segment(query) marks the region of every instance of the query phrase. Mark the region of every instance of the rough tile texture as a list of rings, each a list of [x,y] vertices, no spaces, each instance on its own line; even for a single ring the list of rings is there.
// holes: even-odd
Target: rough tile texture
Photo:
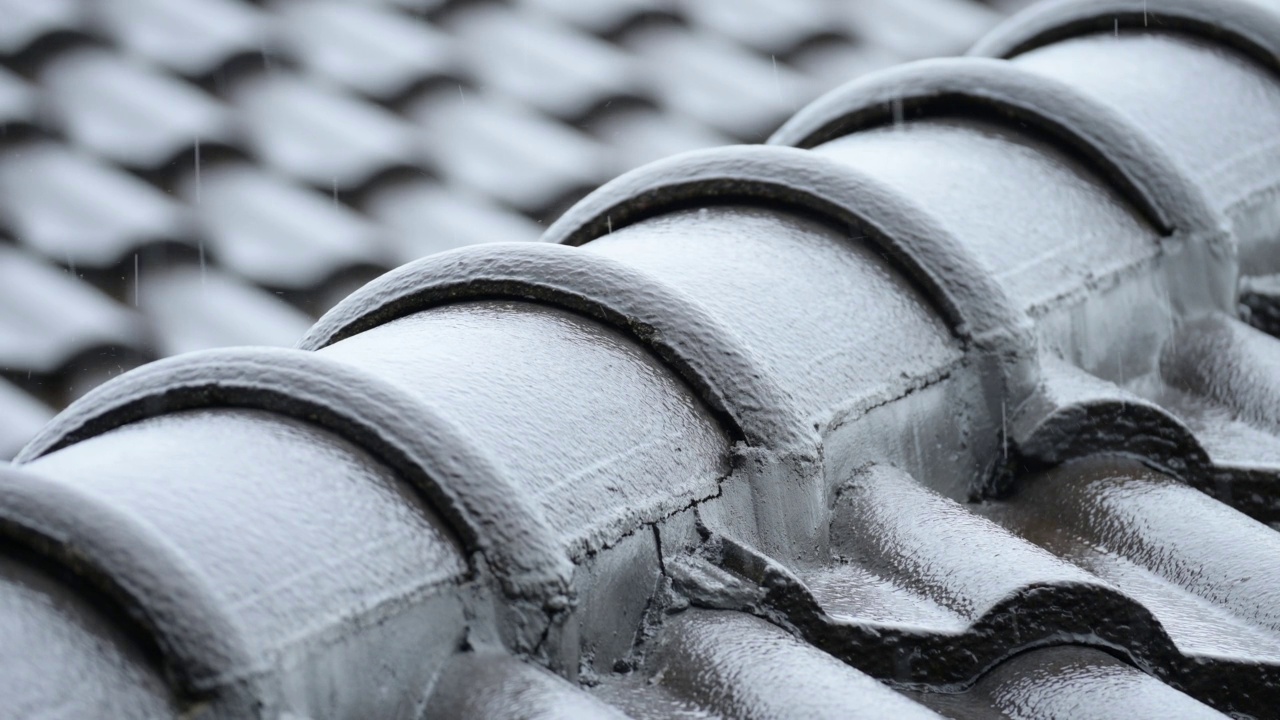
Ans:
[[[876,67],[928,55],[957,54],[1010,10],[972,0],[930,0],[919,7],[881,0],[851,11],[842,0],[737,3],[670,0],[515,1],[364,0],[64,0],[34,3],[2,0],[0,35],[0,240],[9,243],[0,273],[25,275],[20,285],[0,293],[0,458],[11,458],[34,429],[30,417],[46,418],[103,380],[149,360],[198,349],[237,345],[292,345],[314,319],[352,290],[386,270],[440,250],[487,242],[532,241],[569,204],[614,175],[674,153],[738,141],[761,142],[792,112],[825,90]]]
[[[696,151],[629,171],[569,207],[536,242],[471,244],[411,261],[358,288],[307,329],[295,348],[212,349],[150,363],[92,389],[42,427],[0,475],[0,690],[8,714],[64,718],[94,712],[183,718],[850,718],[1272,717],[1280,703],[1280,379],[1277,341],[1280,163],[1270,162],[1280,87],[1280,9],[1252,0],[1077,0],[1034,7],[988,32],[965,58],[927,61],[854,79],[791,116],[764,144]],[[823,54],[842,64],[841,21],[921,56],[937,48],[902,23],[933,20],[948,37],[992,15],[949,2],[863,2],[857,14],[815,1],[738,13],[716,4],[399,3],[393,8],[197,3],[177,5],[105,3],[90,17],[61,2],[15,10],[0,45],[40,67],[40,87],[85,85],[47,108],[75,144],[23,129],[0,171],[15,222],[33,235],[12,257],[11,295],[46,297],[10,331],[29,359],[55,369],[75,333],[42,332],[97,291],[33,259],[34,248],[62,248],[107,288],[135,243],[151,248],[115,292],[135,293],[138,309],[98,310],[100,342],[123,353],[148,332],[143,302],[164,303],[166,329],[200,316],[192,282],[226,305],[208,319],[227,336],[243,331],[225,315],[273,287],[295,308],[262,315],[281,329],[383,266],[370,239],[395,222],[406,248],[423,213],[500,203],[525,222],[556,210],[609,161],[609,143],[574,126],[653,129],[668,112],[699,132],[748,138],[783,119],[794,86],[763,93],[764,53],[781,55],[780,85]],[[148,7],[200,36],[182,45],[128,25]],[[188,127],[209,128],[199,158],[147,168]],[[293,54],[257,70],[278,18],[289,16]],[[84,98],[104,98],[133,122],[81,116]],[[516,64],[476,46],[490,34],[529,56]],[[131,53],[101,61],[91,39],[106,31]],[[142,147],[128,169],[93,143]],[[234,133],[213,141],[223,105],[240,114]],[[202,87],[219,101],[186,101],[174,81]],[[102,363],[74,377],[83,389],[113,370]],[[644,62],[669,61],[655,91]],[[413,37],[403,54],[375,38]],[[148,107],[138,86],[174,99]],[[21,78],[6,112],[24,112]],[[541,50],[563,42],[582,62]],[[458,94],[461,72],[483,79]],[[455,181],[471,199],[447,200]]]

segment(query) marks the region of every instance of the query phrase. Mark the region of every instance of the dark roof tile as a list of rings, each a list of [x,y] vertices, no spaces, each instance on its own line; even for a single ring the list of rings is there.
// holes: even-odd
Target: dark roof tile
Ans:
[[[482,453],[493,458],[541,511],[568,519],[555,528],[559,545],[574,558],[617,542],[623,529],[639,518],[656,518],[715,492],[727,440],[719,427],[678,378],[622,332],[564,310],[526,302],[468,302],[457,294],[436,299],[446,305],[394,321],[391,325],[342,340],[320,350],[319,354],[385,379],[408,397],[423,399],[450,417]],[[484,401],[457,381],[477,373],[500,379],[506,390],[495,402]],[[399,276],[436,272],[447,283],[457,250],[405,267]],[[604,424],[616,429],[589,446],[563,447],[555,441]],[[546,412],[529,414],[526,407],[546,407]],[[622,485],[608,479],[628,477]]]
[[[789,63],[800,72],[815,79],[818,85],[823,88],[836,87],[847,81],[900,63],[902,59],[890,50],[865,43],[833,42],[825,41],[814,43],[800,49],[789,58]]]
[[[1031,651],[1003,663],[982,679],[975,688],[959,694],[911,693],[916,699],[947,717],[957,720],[977,720],[994,717],[1033,717],[1048,720],[1065,720],[1072,718],[1182,717],[1200,720],[1223,720],[1226,716],[1100,650],[1078,647],[1059,647]]]
[[[271,671],[280,655],[307,656],[354,678],[373,654],[386,658],[421,653],[438,635],[436,616],[461,621],[460,605],[445,598],[437,604],[420,602],[453,587],[468,565],[446,528],[413,488],[360,447],[314,425],[256,410],[225,412],[198,410],[156,420],[144,420],[28,465],[34,487],[14,489],[12,480],[2,490],[25,495],[25,521],[57,533],[61,521],[70,541],[84,548],[81,561],[118,580],[115,598],[133,606],[152,631],[164,636],[162,656],[186,691]],[[377,715],[391,712],[403,696],[428,682],[434,663],[424,662],[420,673],[407,672],[372,706],[351,698]],[[328,640],[351,626],[381,626],[386,641],[360,649],[345,642],[336,648]],[[194,463],[198,471],[164,483],[138,482],[168,465]],[[224,714],[246,716],[256,683],[245,683],[240,705],[221,703]],[[300,471],[291,482],[267,471],[283,459]],[[322,684],[312,687],[313,702],[333,702],[333,695]],[[349,601],[356,596],[379,598],[354,612]],[[411,597],[419,612],[392,611]],[[150,572],[162,566],[169,571],[157,577]]]
[[[35,683],[23,672],[6,673],[0,681],[0,692],[6,699],[6,711],[23,714],[42,712],[43,708],[54,707],[73,716],[111,715],[118,717],[172,717],[178,715],[180,704],[167,689],[163,669],[149,658],[146,644],[118,625],[109,608],[99,595],[83,596],[85,585],[60,578],[35,562],[6,555],[0,559],[0,629],[7,641],[0,646],[0,665],[7,667],[38,667],[49,661],[81,679],[74,694],[52,684]]]
[[[881,127],[849,135],[819,146],[814,151],[880,178],[933,213],[990,269],[1022,309],[1039,316],[1061,305],[1082,279],[1108,277],[1151,259],[1159,250],[1158,233],[1141,221],[1102,178],[1094,176],[1063,151],[983,122],[926,119],[898,127]],[[1000,173],[984,173],[958,188],[951,179],[959,168],[997,166],[1002,168]],[[1083,206],[1088,208],[1092,223],[1082,228],[1072,222]],[[903,153],[907,145],[928,151]],[[1095,242],[1104,236],[1108,243]]]
[[[640,717],[671,704],[662,700],[663,693],[677,697],[713,717],[774,717],[799,716],[824,720],[895,717],[914,720],[937,719],[936,714],[765,621],[745,614],[690,610],[673,616],[663,630],[665,636],[655,649],[660,656],[653,658],[653,677],[628,679],[626,685],[607,694],[621,697],[623,706]],[[657,708],[646,707],[649,695],[657,695]]]
[[[936,369],[958,360],[959,352],[947,327],[930,312],[929,305],[869,243],[857,242],[819,222],[800,215],[732,206],[679,211],[624,228],[617,217],[614,231],[590,243],[584,248],[663,278],[721,319],[767,364],[795,402],[804,421],[824,426],[882,397],[892,397]],[[897,327],[910,328],[897,346],[880,346],[859,342],[857,328],[870,328],[891,318]],[[840,338],[811,332],[818,316],[824,324],[839,318],[846,334]],[[740,295],[743,287],[753,288],[748,298]]]
[[[238,717],[559,714],[710,717],[1268,716],[1280,702],[1280,534],[1280,454],[1276,340],[1237,319],[1236,279],[1275,263],[1270,147],[1245,116],[1268,105],[1280,17],[1232,0],[1169,0],[1161,9],[1182,35],[1142,25],[1142,0],[1062,2],[994,33],[987,51],[1103,63],[1149,48],[1201,90],[1120,92],[1142,61],[1096,73],[1028,68],[1033,62],[972,59],[921,63],[842,87],[800,113],[763,146],[696,151],[625,174],[566,211],[538,242],[485,243],[533,235],[534,221],[607,171],[668,116],[674,145],[763,132],[791,109],[781,51],[798,62],[866,47],[911,55],[987,24],[992,13],[956,0],[868,3],[855,18],[880,36],[845,42],[858,28],[719,16],[650,22],[634,2],[576,11],[548,0],[480,7],[457,1],[395,23],[512,24],[545,12],[612,38],[660,102],[594,109],[571,129],[563,98],[603,98],[605,85],[549,71],[543,113],[517,104],[514,89],[434,86],[378,106],[375,91],[305,61],[231,73],[227,88],[271,170],[221,158],[172,172],[182,206],[128,174],[57,144],[12,144],[0,161],[0,195],[20,245],[0,248],[1,306],[23,308],[0,324],[0,348],[16,358],[5,379],[59,405],[158,347],[167,352],[228,342],[284,342],[304,321],[264,287],[312,310],[395,258],[457,245],[386,274],[328,312],[294,348],[215,349],[163,360],[106,383],[54,418],[0,475],[0,630],[40,645],[9,663],[47,663],[0,687],[10,704]],[[77,216],[68,238],[101,245],[124,306],[27,254]],[[186,257],[119,267],[156,197],[173,213],[196,212],[201,234],[175,223],[171,236],[197,245]],[[387,144],[359,140],[365,110],[401,123]],[[1265,278],[1242,283],[1262,327],[1275,297]],[[48,42],[40,59],[52,74],[83,52]],[[333,123],[324,94],[339,94],[357,120]],[[88,317],[101,337],[88,345],[70,327]],[[12,427],[40,409],[17,400]],[[507,29],[520,39],[543,32],[532,24]],[[1227,158],[1220,173],[1187,163]]]
[[[1274,72],[1238,54],[1196,38],[1159,33],[1129,35],[1079,38],[1031,51],[1013,60],[1019,65],[1078,87],[1116,107],[1172,154],[1198,182],[1215,206],[1233,219],[1264,205],[1273,214],[1280,178],[1274,169],[1280,161],[1280,147],[1274,141],[1280,131],[1280,89],[1274,81]],[[1238,239],[1250,274],[1279,271],[1280,263],[1261,246],[1273,237],[1266,223]],[[1203,101],[1190,106],[1180,101],[1192,85]],[[1218,127],[1221,133],[1202,133],[1203,127]]]
[[[425,712],[432,717],[474,718],[478,720],[518,720],[522,718],[578,717],[605,720],[628,720],[628,716],[622,714],[617,709],[595,699],[580,688],[543,669],[499,652],[460,653],[441,674],[441,692],[433,694]]]

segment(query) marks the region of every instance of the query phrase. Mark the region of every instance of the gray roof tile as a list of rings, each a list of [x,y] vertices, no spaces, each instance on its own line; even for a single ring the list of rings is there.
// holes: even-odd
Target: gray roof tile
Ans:
[[[13,32],[16,60],[11,125],[25,129],[0,154],[0,205],[14,243],[0,248],[0,453],[11,453],[47,410],[82,394],[0,472],[0,667],[3,710],[276,718],[580,715],[656,717],[1267,717],[1280,702],[1279,458],[1274,281],[1277,171],[1267,120],[1280,46],[1280,14],[1235,0],[1168,0],[1148,25],[1142,0],[1058,2],[994,31],[975,51],[1008,58],[927,61],[848,84],[801,111],[763,146],[696,151],[625,174],[576,204],[530,241],[569,197],[650,155],[766,133],[838,76],[897,57],[960,49],[997,14],[965,0],[794,4],[770,14],[627,0],[606,3],[377,1],[362,5],[193,3],[181,6],[104,4],[91,20],[102,46],[46,41],[80,16]],[[235,120],[249,157],[199,151],[195,105]],[[328,311],[293,348],[216,348],[225,343],[291,344],[315,313],[377,271],[411,258]],[[101,384],[150,354],[186,352]],[[32,98],[48,105],[46,129],[32,130]],[[285,33],[278,54],[260,27]],[[1144,73],[1178,79],[1139,88]],[[159,174],[166,151],[184,158]]]
[[[80,33],[84,18],[78,0],[51,0],[33,3],[20,0],[5,0],[0,5],[0,15],[6,19],[0,29],[0,57],[16,55],[26,50],[36,42],[57,33]]]
[[[0,67],[0,134],[0,141],[4,141],[14,129],[37,124],[36,94],[29,84],[20,77]]]
[[[920,0],[907,3],[890,0],[867,0],[856,4],[836,4],[844,21],[841,25],[855,37],[867,43],[881,46],[903,59],[915,59],[962,53],[973,40],[996,25],[1002,16],[982,4],[960,0]]]
[[[408,124],[391,112],[344,92],[284,71],[263,73],[241,82],[233,94],[237,117],[242,124],[248,145],[262,162],[288,177],[295,178],[316,187],[341,191],[355,190],[380,174],[412,165],[415,157],[413,135]]]
[[[603,0],[588,3],[571,0],[518,0],[518,5],[555,15],[576,26],[600,36],[610,36],[618,33],[641,18],[658,16],[671,20],[678,20],[680,16],[678,3],[673,0]]]
[[[840,32],[835,5],[827,0],[798,0],[782,3],[765,0],[683,0],[676,4],[692,23],[766,54],[782,56],[810,41],[829,34]]]
[[[449,19],[449,29],[457,38],[476,83],[485,91],[503,95],[553,116],[573,121],[615,99],[644,97],[646,91],[631,59],[617,47],[578,32],[552,18],[526,12],[515,12],[500,5],[482,4],[459,12]],[[503,52],[492,51],[495,43]]]
[[[656,26],[629,34],[625,42],[639,55],[643,72],[663,108],[688,116],[740,140],[760,141],[816,91],[810,87],[811,81],[777,60],[754,53],[713,34],[677,26]]]
[[[191,154],[196,142],[231,145],[234,141],[231,117],[223,105],[199,89],[154,68],[102,49],[88,49],[61,54],[43,67],[40,76],[44,106],[55,128],[73,142],[110,161],[129,168],[152,170],[164,166],[180,155]]]
[[[54,412],[50,407],[8,382],[0,380],[0,458],[7,460],[12,458],[40,428],[52,419]]]
[[[603,146],[586,134],[546,118],[509,100],[460,89],[429,95],[410,109],[411,116],[417,120],[426,157],[444,179],[490,196],[522,212],[538,217],[570,196],[580,195],[603,180],[609,170]]]
[[[352,265],[380,265],[386,262],[376,227],[337,200],[249,165],[229,164],[204,170],[198,181],[193,178],[182,188],[183,196],[193,203],[202,241],[211,257],[224,267],[258,284],[279,289],[302,290],[321,284]]]
[[[142,275],[138,309],[147,320],[158,351],[165,356],[235,345],[291,346],[304,334],[311,322],[311,317],[269,292],[249,284],[217,268],[188,266],[159,269]]]
[[[144,329],[136,315],[86,282],[30,256],[11,246],[0,246],[0,294],[7,309],[0,324],[0,366],[12,373],[32,372],[45,375],[52,375],[64,370],[67,363],[83,352],[101,347],[125,347],[141,350],[147,346]]]
[[[492,242],[536,241],[544,228],[528,218],[498,205],[480,195],[422,180],[395,184],[375,193],[364,205],[366,211],[381,226],[385,228],[397,264],[411,261],[429,254],[467,245]]]
[[[0,209],[4,223],[21,243],[57,262],[84,268],[107,268],[121,263],[140,248],[160,242],[185,240],[189,230],[185,210],[170,197],[137,178],[82,151],[47,142],[18,145],[5,149],[0,157]]]
[[[457,40],[434,27],[404,13],[370,4],[356,4],[326,0],[294,0],[282,4],[274,19],[283,51],[295,59],[301,67],[380,101],[395,100],[428,81],[459,77],[460,71],[457,55]]]
[[[91,9],[96,28],[127,52],[141,56],[187,77],[206,77],[237,56],[262,52],[269,40],[266,18],[254,4],[235,0],[182,0],[178,3],[167,0],[94,0]]]

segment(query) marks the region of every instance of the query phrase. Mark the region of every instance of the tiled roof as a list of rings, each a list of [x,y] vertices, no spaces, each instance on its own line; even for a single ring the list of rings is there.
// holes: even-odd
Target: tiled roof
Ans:
[[[418,259],[363,285],[309,328],[297,348],[209,349],[152,363],[103,384],[57,415],[0,475],[0,661],[0,695],[18,715],[237,717],[1028,718],[1273,717],[1280,697],[1280,497],[1280,384],[1276,321],[1280,7],[1260,0],[1076,0],[1046,3],[999,25],[964,58],[923,61],[858,78],[799,110],[765,143],[677,155],[626,173],[571,205],[536,242],[473,244]],[[135,276],[136,309],[160,297],[174,350],[235,339],[234,318],[267,286],[311,308],[381,266],[364,237],[394,223],[406,237],[441,188],[376,168],[381,148],[310,113],[280,137],[336,148],[332,158],[229,149],[221,163],[177,180],[186,205],[85,149],[42,139],[17,151],[57,208],[85,202],[107,249],[150,234],[182,244],[166,227],[172,204],[209,239],[209,259]],[[553,57],[537,79],[549,87],[538,110],[495,92],[405,99],[372,123],[438,124],[430,170],[470,188],[469,209],[498,197],[523,222],[560,204],[607,145],[562,123],[584,106],[556,77],[581,73],[623,98],[627,81],[601,68],[560,67]],[[612,13],[549,0],[528,1],[518,12],[552,12],[636,53],[700,58],[661,95],[618,102],[644,113],[678,111],[713,133],[742,133],[778,109],[744,89],[756,112],[735,116],[707,98],[734,88],[707,48],[799,53],[807,14],[752,23],[708,4],[694,12],[635,1]],[[78,351],[72,325],[42,358],[125,354],[140,321],[126,311]],[[12,335],[56,335],[71,291],[54,293]],[[12,211],[19,224],[73,247],[54,212],[35,202]],[[452,3],[426,10],[442,27],[489,26],[495,17]],[[360,169],[329,189],[304,175],[313,161]],[[31,24],[83,32],[53,5]],[[84,286],[41,265],[10,280],[16,294],[39,273]],[[900,4],[883,2],[858,17],[878,27]],[[442,141],[447,113],[463,118],[457,146]],[[337,90],[298,83],[301,107]],[[270,316],[282,333],[300,322],[291,308]],[[182,330],[186,306],[212,330]],[[202,310],[196,282],[227,312]],[[251,81],[293,83],[285,69]],[[149,196],[134,213],[113,200]]]
[[[0,376],[15,404],[0,403],[0,433],[18,438],[29,432],[24,407],[60,408],[106,377],[180,350],[243,344],[292,345],[304,326],[360,284],[391,268],[437,251],[480,242],[535,240],[560,211],[613,175],[670,154],[743,140],[760,141],[806,101],[863,71],[914,57],[958,53],[1007,12],[971,0],[861,1],[853,12],[840,0],[765,2],[657,0],[448,0],[0,0],[0,237],[28,257],[82,285],[34,344],[0,337]],[[0,303],[1,314],[29,312],[21,306],[60,292],[61,281],[49,279]],[[113,349],[93,362],[110,370],[85,374],[79,352]]]

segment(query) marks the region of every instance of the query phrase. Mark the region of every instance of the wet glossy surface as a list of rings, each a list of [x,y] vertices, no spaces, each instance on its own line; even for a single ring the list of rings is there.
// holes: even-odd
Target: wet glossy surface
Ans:
[[[472,243],[533,239],[567,204],[610,176],[677,152],[728,144],[737,132],[759,140],[802,103],[849,77],[912,55],[959,51],[998,17],[973,0],[930,0],[925,13],[883,2],[848,11],[833,0],[756,7],[747,13],[710,5],[632,0],[443,3],[438,0],[283,0],[264,4],[245,0],[4,0],[0,10],[0,184],[11,201],[1,220],[6,236],[148,321],[152,331],[135,342],[138,358],[162,356],[193,346],[192,335],[223,346],[272,336],[271,319],[258,329],[260,302],[228,304],[218,291],[180,329],[164,319],[163,300],[138,300],[132,291],[150,256],[164,269],[195,260],[317,316],[377,272],[443,249]],[[212,170],[232,157],[281,175],[271,181],[301,190],[310,203],[246,179],[246,193],[223,193]],[[41,399],[60,407],[109,375],[96,372],[42,377]],[[34,136],[87,158],[57,163],[8,155]],[[428,184],[429,193],[410,193],[411,212],[400,187],[406,179]],[[191,249],[178,257],[163,250],[170,241]],[[0,308],[18,312],[22,303],[0,297]],[[175,218],[164,197],[176,198],[181,217]],[[39,367],[12,366],[13,373],[40,372]],[[81,360],[68,350],[54,364]],[[143,254],[140,272],[133,269],[133,252]],[[225,332],[223,317],[245,331]],[[189,281],[185,298],[204,285]]]
[[[1073,300],[1082,284],[1108,282],[1109,277],[1150,261],[1157,251],[1158,236],[1101,180],[1058,151],[994,125],[961,120],[927,120],[899,128],[885,128],[851,135],[822,145],[816,151],[875,174],[918,201],[945,223],[993,274],[1022,308],[1040,316],[1055,306]],[[975,173],[975,169],[998,166],[1001,173]]]
[[[794,395],[804,416],[823,425],[844,411],[892,398],[921,382],[957,358],[954,340],[944,325],[932,316],[927,302],[866,244],[811,220],[743,207],[715,207],[663,216],[595,240],[584,247],[651,272],[684,291],[719,316],[766,362]],[[891,332],[897,340],[892,345],[867,340]],[[818,327],[838,329],[838,335],[814,331]]]
[[[164,536],[197,567],[222,605],[229,609],[260,653],[277,653],[377,608],[437,585],[453,582],[464,572],[463,558],[431,513],[397,479],[362,452],[318,429],[258,412],[198,412],[141,422],[41,459],[31,469],[58,481],[69,483],[140,518]],[[272,469],[283,461],[292,469],[287,477]]]
[[[1100,651],[1089,649],[1064,647],[1032,651],[1008,662],[980,681],[976,688],[961,695],[922,694],[915,696],[923,703],[948,717],[965,720],[995,716],[1014,719],[1059,720],[1102,720],[1141,717],[1172,717],[1222,720],[1225,716]]]
[[[1261,147],[1253,134],[1227,126],[1200,147],[1228,159],[1211,178],[1178,167],[1196,152],[1171,147],[1159,162],[1098,165],[1174,177],[1131,184],[1161,197],[1110,186],[1000,112],[969,116],[941,120],[902,116],[821,149],[749,148],[694,156],[621,181],[567,214],[565,242],[463,248],[393,272],[320,321],[300,349],[213,351],[131,372],[61,414],[0,478],[0,538],[25,561],[76,586],[1,593],[26,618],[41,598],[111,596],[111,647],[155,649],[110,691],[66,680],[66,672],[113,658],[76,617],[46,613],[20,643],[63,637],[41,678],[127,708],[141,692],[176,715],[239,718],[657,716],[714,717],[1268,717],[1280,703],[1280,576],[1273,572],[1280,469],[1269,365],[1276,340],[1233,320],[1241,222],[1214,209],[1170,213],[1170,198],[1224,197],[1222,178],[1269,188],[1270,170],[1229,156]],[[480,90],[448,75],[389,99],[415,73],[304,58],[240,57],[199,81],[252,128],[206,167],[197,143],[169,177],[132,177],[55,142],[6,149],[0,173],[12,185],[20,150],[50,153],[35,185],[97,201],[109,246],[123,257],[194,208],[211,253],[197,243],[190,279],[231,268],[289,292],[300,307],[409,251],[422,189],[459,183],[533,219],[549,214],[614,164],[600,128],[625,128],[659,106],[745,138],[786,112],[796,76],[751,52],[803,44],[813,30],[781,17],[771,28],[732,23],[710,9],[576,14],[547,0],[537,24],[512,19],[534,5],[431,8],[428,21],[466,33],[497,27],[514,47],[594,24],[652,68],[584,68],[548,60],[540,116],[511,101],[528,69],[482,53],[464,60]],[[1151,32],[1152,37],[1066,41],[1060,47],[1102,59],[1068,83],[1111,80],[1103,65],[1143,49],[1191,79],[1172,94],[1099,95],[1093,102],[1142,102],[1165,123],[1245,122],[1241,114],[1203,115],[1194,85],[1249,96],[1261,80],[1237,57]],[[1129,107],[1065,144],[1084,155],[1192,142],[1207,128],[1145,129]],[[161,198],[168,182],[182,194],[163,223],[127,205],[134,189]],[[10,222],[49,230],[70,202],[34,202]],[[33,55],[67,50],[41,38],[40,17],[10,34]],[[393,251],[361,211],[399,217]],[[217,25],[243,40],[272,7]],[[205,49],[160,63],[197,77]],[[953,0],[931,0],[938,17],[979,24],[984,15],[958,16]],[[893,29],[891,5],[870,2],[867,17]],[[135,306],[157,282],[134,269]],[[583,110],[629,92],[627,108]],[[1200,5],[1207,27],[1224,2]],[[886,43],[911,47],[907,33],[888,32]],[[284,97],[302,116],[270,111]],[[58,697],[36,687],[41,711]],[[708,39],[720,32],[756,49]],[[351,122],[326,127],[335,107]],[[164,665],[162,689],[146,664]]]
[[[0,681],[5,714],[14,717],[66,718],[94,717],[173,718],[178,707],[168,697],[165,681],[154,660],[115,625],[116,618],[105,616],[89,601],[82,600],[61,584],[25,563],[6,557],[0,560],[0,664],[7,669]],[[71,693],[65,685],[48,683],[44,668],[57,668],[59,675],[75,687]]]
[[[448,306],[398,320],[321,350],[323,355],[358,366],[388,380],[443,411],[499,463],[504,473],[530,492],[544,510],[563,519],[558,528],[575,552],[617,539],[620,530],[641,519],[655,519],[715,492],[726,466],[727,440],[699,402],[669,371],[615,331],[565,312],[523,303],[474,302]]]
[[[1225,209],[1249,195],[1264,190],[1274,171],[1267,170],[1280,150],[1274,142],[1280,123],[1280,93],[1268,71],[1235,53],[1198,40],[1164,34],[1141,35],[1125,33],[1120,40],[1106,35],[1064,41],[1017,57],[1016,63],[1082,87],[1130,115],[1141,128],[1157,137],[1194,172],[1207,190]],[[1179,102],[1188,95],[1200,98],[1195,104]],[[1175,114],[1167,110],[1175,105],[1180,109]],[[1217,132],[1203,132],[1203,128],[1217,128]],[[1078,60],[1087,54],[1088,62]]]

